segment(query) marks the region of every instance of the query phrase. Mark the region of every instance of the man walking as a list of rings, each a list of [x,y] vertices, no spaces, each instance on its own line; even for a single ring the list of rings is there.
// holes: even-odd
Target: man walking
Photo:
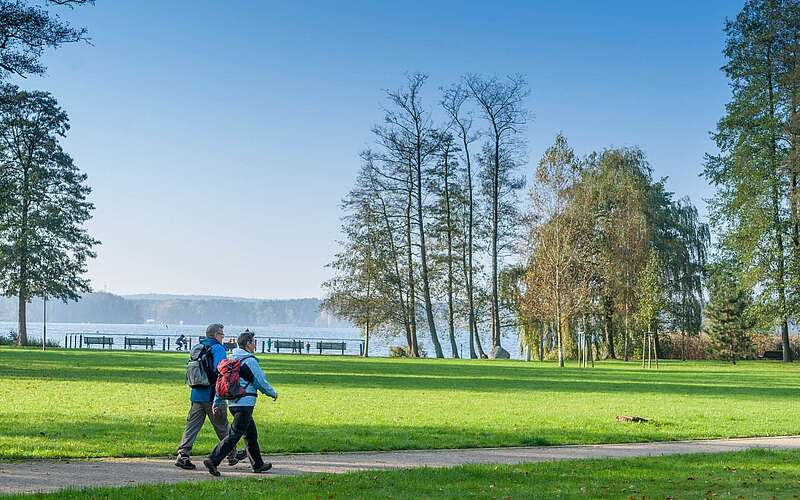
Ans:
[[[190,453],[197,435],[208,417],[219,439],[224,438],[228,432],[228,424],[225,412],[219,412],[215,414],[212,410],[212,402],[214,398],[214,385],[217,374],[217,365],[226,358],[226,352],[221,342],[224,338],[224,327],[220,323],[207,326],[206,335],[192,352],[192,359],[200,356],[211,356],[210,363],[213,367],[208,386],[198,387],[192,387],[190,395],[191,404],[182,438],[178,448],[178,455],[175,465],[180,468],[193,471],[197,467],[190,461]],[[233,466],[246,456],[244,449],[237,454],[233,448],[228,455],[228,464]],[[205,350],[202,355],[200,350]]]
[[[242,396],[237,399],[233,399],[227,404],[233,417],[228,433],[217,445],[207,459],[202,462],[213,476],[220,476],[217,468],[225,456],[234,450],[239,440],[244,437],[246,445],[247,454],[254,472],[259,473],[268,471],[272,467],[272,463],[264,463],[262,458],[258,441],[257,429],[253,417],[253,412],[257,398],[258,391],[276,400],[278,395],[274,388],[269,384],[257,360],[253,354],[256,348],[255,335],[251,332],[247,331],[238,336],[237,342],[238,347],[233,350],[232,359],[238,360],[240,373],[239,382]],[[213,411],[217,413],[224,413],[224,400],[217,394],[214,400]]]

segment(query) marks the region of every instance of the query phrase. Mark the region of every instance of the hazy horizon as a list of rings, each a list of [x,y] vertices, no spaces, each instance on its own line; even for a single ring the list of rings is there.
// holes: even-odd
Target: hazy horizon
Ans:
[[[455,82],[463,73],[526,74],[533,93],[527,104],[534,117],[526,131],[529,179],[539,157],[558,132],[563,132],[579,155],[610,146],[638,145],[646,152],[657,177],[668,176],[667,187],[679,197],[690,196],[702,213],[711,190],[699,176],[704,154],[715,150],[707,132],[714,129],[730,93],[722,72],[723,22],[741,9],[742,1],[674,2],[656,5],[630,1],[590,4],[583,2],[511,2],[489,14],[470,2],[383,4],[263,4],[203,1],[163,3],[120,0],[59,12],[74,23],[88,28],[93,45],[67,46],[47,54],[48,76],[17,81],[24,88],[51,91],[70,115],[72,128],[64,146],[89,177],[96,209],[89,231],[103,243],[88,270],[94,287],[120,295],[151,294],[286,298],[320,298],[339,234],[340,201],[352,185],[359,163],[358,153],[372,140],[370,129],[382,120],[383,90],[401,87],[406,72],[421,71],[430,74],[425,101],[434,107],[438,87]]]

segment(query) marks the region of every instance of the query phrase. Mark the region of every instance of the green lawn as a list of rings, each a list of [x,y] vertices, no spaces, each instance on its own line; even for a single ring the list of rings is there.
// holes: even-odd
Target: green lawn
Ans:
[[[800,364],[786,365],[775,362],[750,362],[732,366],[720,363],[663,363],[661,370],[642,371],[637,363],[603,362],[596,369],[558,368],[553,364],[489,361],[370,359],[330,356],[261,356],[262,364],[281,396],[276,403],[262,397],[255,413],[264,452],[506,446],[544,444],[591,443],[718,437],[799,434]],[[0,361],[0,458],[127,456],[160,456],[173,454],[181,434],[188,405],[188,389],[183,384],[185,357],[177,353],[146,353],[22,350],[1,348]],[[216,441],[209,425],[201,434],[193,454],[207,453]],[[616,415],[639,415],[652,420],[645,424],[618,423]]]
[[[55,494],[36,496],[40,498],[94,498],[98,499],[149,498],[234,498],[238,499],[277,498],[296,499],[369,498],[612,498],[800,498],[800,452],[754,450],[748,452],[618,460],[591,460],[526,464],[514,466],[465,466],[448,469],[416,469],[405,471],[362,472],[339,475],[319,474],[297,477],[273,477],[258,479],[211,481],[165,485],[63,491]]]

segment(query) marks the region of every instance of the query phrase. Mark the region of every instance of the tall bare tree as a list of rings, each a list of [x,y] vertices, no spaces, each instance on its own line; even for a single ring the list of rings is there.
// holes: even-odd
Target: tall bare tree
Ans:
[[[424,174],[430,162],[434,161],[440,146],[441,134],[437,134],[429,112],[423,107],[420,94],[427,77],[419,72],[408,76],[407,86],[400,90],[387,92],[392,107],[387,109],[385,115],[385,127],[376,129],[383,140],[388,134],[394,143],[405,155],[409,170],[412,189],[411,196],[414,212],[413,218],[417,232],[420,261],[420,279],[422,283],[422,293],[427,322],[436,357],[444,357],[438,338],[431,295],[430,274],[425,226],[426,213],[424,209]]]
[[[435,200],[431,208],[434,223],[430,226],[436,250],[433,254],[434,260],[442,266],[442,281],[447,303],[447,323],[452,357],[459,358],[455,334],[456,294],[459,283],[457,270],[459,261],[456,249],[460,237],[458,233],[461,228],[458,222],[458,204],[463,198],[458,191],[460,186],[459,179],[460,170],[457,158],[458,149],[453,136],[448,130],[443,130],[440,142],[440,150],[429,174],[429,191]]]
[[[461,151],[465,171],[464,175],[465,199],[465,224],[466,228],[463,248],[465,283],[466,291],[470,358],[478,358],[474,345],[481,342],[478,334],[475,310],[475,301],[474,278],[475,227],[474,216],[476,203],[475,199],[474,178],[470,146],[477,138],[477,134],[472,133],[472,116],[463,108],[470,97],[470,92],[462,83],[444,91],[442,106],[451,118],[455,132],[461,143]]]
[[[516,171],[522,161],[524,148],[520,133],[527,121],[528,115],[524,102],[530,91],[522,75],[514,75],[502,80],[497,78],[486,78],[473,74],[465,77],[464,82],[477,103],[486,124],[488,142],[485,146],[482,157],[483,169],[482,174],[489,207],[490,224],[491,296],[492,345],[499,348],[501,344],[501,318],[498,283],[500,267],[500,255],[509,233],[517,227],[515,195],[524,185],[524,178],[516,176]]]

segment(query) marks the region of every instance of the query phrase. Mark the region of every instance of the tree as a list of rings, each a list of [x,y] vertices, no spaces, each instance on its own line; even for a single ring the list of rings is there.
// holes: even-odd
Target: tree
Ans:
[[[787,81],[787,55],[796,35],[796,23],[786,21],[797,12],[794,0],[749,0],[735,19],[727,23],[725,29],[727,37],[725,51],[727,62],[723,69],[731,84],[732,97],[714,135],[720,154],[707,156],[704,174],[711,184],[718,188],[710,206],[712,224],[719,233],[721,246],[737,259],[740,278],[745,285],[757,291],[756,298],[764,312],[776,321],[781,333],[784,362],[791,362],[788,327],[791,297],[788,289],[787,258],[791,263],[792,258],[787,251],[789,219],[786,206],[794,207],[797,203],[787,201],[797,176],[788,175],[786,142],[783,138],[787,128],[787,109],[785,97],[791,94],[780,86]]]
[[[501,326],[498,282],[500,267],[500,255],[510,235],[514,234],[517,227],[515,197],[517,192],[524,187],[524,179],[515,175],[516,170],[522,162],[523,141],[519,135],[527,120],[527,113],[523,102],[530,92],[522,75],[513,75],[504,80],[496,78],[486,78],[476,75],[468,75],[463,81],[476,101],[487,124],[487,134],[489,141],[485,144],[481,158],[483,187],[489,207],[490,230],[492,346],[501,347]]]
[[[37,2],[41,5],[31,5],[32,2],[9,0],[0,0],[0,81],[7,79],[11,75],[25,76],[43,74],[47,68],[40,61],[45,48],[57,48],[64,44],[88,40],[85,28],[75,29],[48,10],[51,5],[72,7],[77,5],[92,4],[93,0],[50,0]]]
[[[445,91],[442,103],[443,107],[450,117],[456,133],[461,143],[461,151],[464,167],[464,196],[462,205],[463,209],[463,220],[465,228],[462,248],[463,268],[465,280],[469,337],[469,348],[470,358],[475,359],[478,355],[475,350],[476,344],[480,345],[480,339],[478,334],[475,310],[475,288],[474,279],[475,269],[474,256],[476,244],[475,239],[475,223],[474,219],[475,205],[474,175],[472,165],[472,157],[470,153],[470,144],[476,140],[477,136],[472,133],[472,117],[469,113],[464,111],[464,105],[471,95],[464,85],[457,85]]]
[[[460,229],[457,219],[457,203],[464,198],[459,194],[459,167],[456,155],[458,150],[453,136],[446,130],[440,133],[444,136],[439,140],[440,150],[435,162],[429,172],[429,192],[436,198],[431,210],[434,220],[431,230],[436,250],[433,256],[435,262],[444,267],[442,279],[444,291],[447,301],[447,313],[448,337],[450,341],[452,357],[459,358],[455,334],[456,292],[459,283],[457,270],[458,262],[456,247]]]
[[[737,357],[742,357],[751,345],[750,330],[755,324],[748,312],[751,302],[750,294],[737,281],[733,273],[724,269],[718,272],[712,285],[710,301],[706,309],[706,315],[708,322],[707,331],[713,343],[714,349],[721,357],[730,359],[731,363],[736,364]]]
[[[80,171],[59,143],[69,129],[68,117],[50,94],[43,92],[28,92],[7,84],[0,94],[0,176],[4,181],[4,188],[0,195],[4,209],[0,216],[0,286],[6,295],[17,295],[19,303],[19,344],[27,344],[26,304],[33,295],[64,300],[78,300],[80,293],[90,291],[89,281],[84,276],[87,259],[95,257],[92,247],[100,243],[89,236],[83,225],[90,219],[93,206],[87,199],[91,191],[86,182],[87,176]]]
[[[673,285],[670,289],[668,306],[673,326],[681,332],[682,344],[681,348],[682,360],[686,360],[686,335],[694,336],[700,333],[704,303],[704,277],[707,264],[707,250],[710,243],[710,235],[708,225],[700,222],[698,212],[687,197],[678,201],[671,211],[671,226],[674,244],[670,245],[667,266]]]
[[[565,342],[569,336],[569,321],[588,307],[590,282],[588,234],[589,236],[589,219],[580,204],[572,203],[579,178],[579,172],[576,158],[563,135],[559,134],[552,146],[547,149],[538,165],[535,184],[531,191],[532,208],[530,244],[531,248],[528,269],[525,275],[525,303],[532,316],[544,321],[550,321],[555,327],[559,366],[564,367]]]
[[[644,367],[646,359],[649,367],[653,349],[655,352],[656,362],[658,367],[658,350],[651,346],[654,335],[658,333],[662,313],[666,304],[664,289],[663,266],[661,258],[655,249],[651,249],[645,268],[639,274],[637,286],[638,309],[635,317],[637,325],[642,333],[642,367]]]
[[[370,336],[387,318],[390,293],[385,286],[384,273],[391,269],[383,251],[386,235],[379,221],[381,215],[376,212],[370,202],[371,192],[362,190],[360,186],[353,190],[343,206],[351,212],[344,218],[343,229],[345,239],[342,243],[343,248],[329,265],[337,274],[322,285],[328,290],[328,295],[324,301],[322,307],[340,317],[347,319],[361,329],[365,338],[364,356],[368,357]],[[362,172],[361,182],[369,182],[372,174],[368,165]]]
[[[424,181],[423,177],[429,163],[433,161],[440,147],[441,134],[437,134],[430,117],[422,105],[420,92],[428,76],[419,73],[409,75],[407,86],[403,89],[387,93],[389,100],[393,107],[386,110],[384,127],[376,127],[375,132],[383,143],[398,152],[401,160],[407,165],[410,189],[409,196],[413,211],[413,216],[409,215],[409,224],[412,217],[417,233],[420,262],[420,276],[426,317],[436,357],[441,358],[443,354],[437,333],[431,296],[430,275],[425,225],[426,213],[424,209]]]
[[[595,225],[591,232],[594,238],[595,254],[592,261],[597,267],[595,271],[600,296],[597,301],[602,305],[605,339],[609,357],[615,357],[614,340],[614,317],[622,317],[623,357],[627,362],[630,353],[631,321],[636,311],[635,291],[637,277],[646,264],[649,245],[652,240],[652,229],[647,217],[648,192],[652,183],[650,168],[642,151],[636,148],[620,148],[591,154],[584,162],[583,176],[584,190],[589,191]]]

